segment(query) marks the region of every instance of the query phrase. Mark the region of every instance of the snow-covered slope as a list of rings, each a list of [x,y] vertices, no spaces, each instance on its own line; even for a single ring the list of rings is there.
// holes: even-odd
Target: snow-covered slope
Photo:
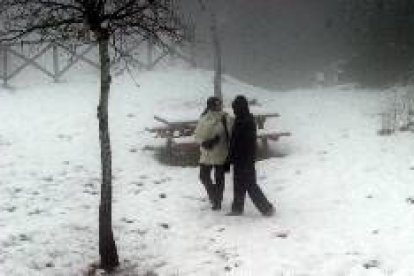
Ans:
[[[203,71],[191,70],[167,70],[134,74],[138,87],[128,74],[114,79],[110,107],[110,117],[114,173],[114,230],[121,260],[117,275],[144,275],[150,272],[165,275],[413,275],[414,207],[407,198],[414,196],[414,161],[410,153],[414,150],[412,132],[386,137],[377,136],[376,132],[380,125],[379,114],[386,104],[385,92],[348,90],[343,88],[311,89],[286,92],[270,92],[241,83],[229,77],[225,77],[224,90],[227,106],[236,94],[244,94],[260,103],[253,111],[279,112],[282,116],[266,123],[268,128],[293,132],[291,136],[271,145],[288,155],[257,162],[258,181],[266,194],[277,207],[277,216],[269,218],[261,217],[248,199],[244,217],[226,217],[232,198],[232,180],[228,175],[223,210],[215,213],[209,209],[202,186],[199,182],[197,168],[168,167],[157,162],[151,152],[140,149],[157,141],[144,129],[157,123],[152,119],[155,114],[171,118],[197,118],[212,90],[212,73]],[[88,270],[89,265],[98,259],[97,236],[97,215],[100,171],[96,106],[98,98],[98,81],[87,76],[73,83],[22,85],[13,91],[0,89],[0,245],[0,275],[80,275]]]

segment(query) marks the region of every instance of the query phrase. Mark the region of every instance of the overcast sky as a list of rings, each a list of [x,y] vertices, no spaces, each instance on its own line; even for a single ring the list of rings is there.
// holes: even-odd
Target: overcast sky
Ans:
[[[224,69],[227,73],[247,81],[267,87],[276,87],[290,85],[311,77],[315,67],[325,66],[340,55],[341,36],[334,30],[336,1],[328,0],[234,0],[218,1],[213,1],[219,24],[219,29],[222,40]],[[199,9],[198,1],[190,0],[183,0],[187,11],[191,11],[197,26],[197,46],[201,64],[205,66],[212,63],[211,40],[206,24],[208,24],[208,16]]]

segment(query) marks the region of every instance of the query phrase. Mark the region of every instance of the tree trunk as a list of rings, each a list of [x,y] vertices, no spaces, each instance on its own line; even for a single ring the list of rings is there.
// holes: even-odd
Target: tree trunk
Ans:
[[[112,229],[112,162],[110,140],[108,120],[108,105],[110,85],[111,80],[110,73],[110,61],[108,48],[109,46],[109,37],[106,31],[101,31],[98,35],[100,63],[101,67],[101,78],[100,97],[98,109],[99,130],[99,134],[101,153],[101,171],[102,175],[101,192],[101,196],[99,210],[99,244],[100,264],[102,268],[109,271],[119,265],[119,259]]]
[[[220,40],[217,27],[216,17],[213,11],[212,10],[211,18],[212,22],[211,23],[211,29],[213,41],[214,53],[214,66],[215,70],[214,81],[214,96],[220,98],[218,99],[222,100],[222,57]]]
[[[219,98],[222,102],[222,60],[221,45],[217,26],[216,11],[216,6],[211,1],[208,8],[203,0],[198,0],[202,11],[207,11],[210,16],[210,29],[212,38],[214,55],[214,72],[215,70],[214,79],[214,96]]]

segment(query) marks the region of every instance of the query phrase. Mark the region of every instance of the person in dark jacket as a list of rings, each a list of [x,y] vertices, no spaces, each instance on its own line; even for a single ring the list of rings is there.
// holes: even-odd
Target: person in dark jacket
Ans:
[[[246,193],[248,193],[255,206],[265,216],[273,216],[275,209],[265,196],[260,188],[257,184],[256,177],[255,162],[257,141],[256,124],[253,115],[250,113],[247,99],[243,96],[239,95],[234,100],[232,104],[233,111],[235,116],[230,143],[229,156],[230,161],[233,165],[234,189],[234,197],[231,212],[227,214],[233,216],[243,215]]]

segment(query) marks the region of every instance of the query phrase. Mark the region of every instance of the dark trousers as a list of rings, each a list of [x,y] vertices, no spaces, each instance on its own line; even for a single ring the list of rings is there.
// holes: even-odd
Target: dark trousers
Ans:
[[[265,196],[260,188],[257,184],[256,179],[256,172],[254,166],[246,168],[238,168],[235,163],[234,170],[234,197],[231,211],[241,213],[244,211],[244,205],[246,193],[248,193],[252,201],[258,210],[263,214],[267,212],[273,208],[273,206],[268,200]]]
[[[221,203],[223,199],[223,195],[225,184],[225,174],[224,170],[223,165],[212,165],[200,164],[200,179],[206,190],[210,201],[213,204]],[[214,168],[214,184],[211,177],[211,173]]]

